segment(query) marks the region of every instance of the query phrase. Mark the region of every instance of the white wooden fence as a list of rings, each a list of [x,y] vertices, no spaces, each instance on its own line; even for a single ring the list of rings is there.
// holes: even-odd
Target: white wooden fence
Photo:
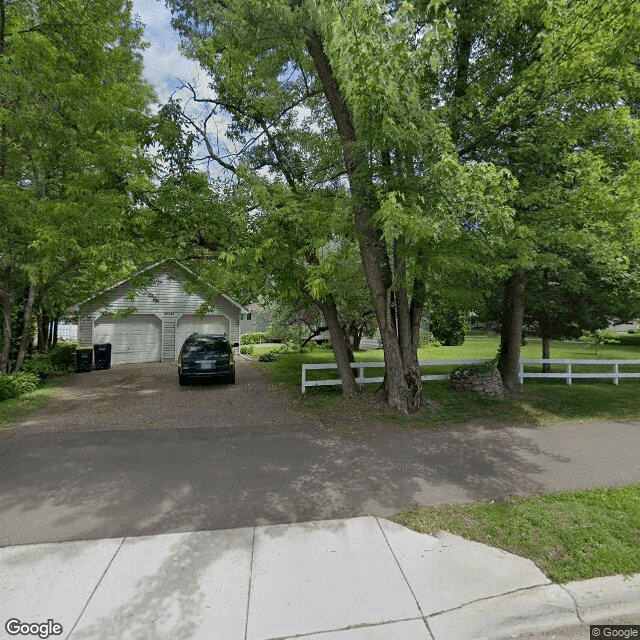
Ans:
[[[520,385],[524,383],[524,378],[554,378],[565,379],[570,386],[574,379],[612,379],[614,384],[619,384],[619,380],[625,378],[640,378],[640,372],[624,372],[619,370],[621,365],[633,365],[640,368],[640,360],[577,360],[555,359],[520,359],[519,376]],[[318,380],[307,380],[307,371],[337,369],[337,363],[322,363],[320,364],[302,364],[302,393],[304,394],[307,387],[341,385],[341,380],[337,378]],[[368,369],[384,369],[384,362],[379,361],[375,362],[353,362],[350,368],[357,370],[356,383],[360,385],[383,382],[383,376],[366,377],[364,372]],[[444,365],[477,364],[485,361],[475,360],[425,360],[419,362],[421,367],[435,367]],[[525,365],[544,365],[542,364],[564,365],[564,370],[560,372],[556,371],[549,373],[524,371]],[[571,365],[587,365],[612,366],[611,371],[574,372]],[[443,374],[424,374],[420,377],[423,381],[434,380],[444,380],[449,378],[449,373]]]
[[[319,364],[302,364],[302,393],[304,394],[307,387],[341,385],[341,380],[337,378],[322,380],[308,380],[305,373],[310,370],[337,369],[337,363],[323,363]],[[383,376],[366,377],[365,374],[366,369],[384,369],[384,361],[357,362],[351,363],[351,368],[358,371],[356,378],[356,383],[361,385],[373,383],[379,383],[383,382]],[[418,363],[422,367],[447,365],[470,364],[477,364],[484,361],[474,360],[425,360]],[[449,373],[444,374],[428,374],[420,376],[423,381],[430,380],[444,380],[449,378]]]
[[[637,368],[640,364],[640,360],[584,360],[576,359],[572,360],[560,359],[525,359],[520,361],[519,374],[520,385],[524,383],[524,378],[550,378],[565,379],[567,384],[571,385],[574,379],[612,379],[614,385],[618,385],[620,380],[626,378],[640,378],[640,372],[620,371],[620,365],[633,365]],[[563,371],[553,371],[549,373],[539,372],[528,372],[524,370],[525,365],[543,365],[541,364],[559,365],[564,367]],[[583,371],[577,372],[573,370],[573,365],[600,366],[608,366],[612,369],[608,371]]]

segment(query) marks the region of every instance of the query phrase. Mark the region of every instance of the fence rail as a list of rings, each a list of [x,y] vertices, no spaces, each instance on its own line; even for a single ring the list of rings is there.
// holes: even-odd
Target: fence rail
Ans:
[[[341,380],[337,378],[322,380],[308,380],[306,376],[307,371],[312,370],[318,370],[337,369],[337,363],[323,363],[319,364],[302,364],[302,393],[304,394],[307,387],[341,385]],[[365,374],[366,369],[384,369],[384,362],[378,361],[371,361],[367,362],[357,362],[351,363],[351,368],[358,371],[356,375],[356,383],[361,385],[373,383],[380,383],[384,380],[383,376],[366,377]],[[419,362],[420,367],[448,365],[469,364],[477,364],[484,361],[476,360],[426,360]],[[449,378],[449,373],[444,374],[425,374],[421,376],[422,381],[433,380],[444,380]]]
[[[526,378],[546,378],[565,379],[567,384],[571,385],[574,379],[612,379],[614,385],[618,385],[620,380],[626,378],[640,378],[640,372],[626,372],[620,371],[620,365],[640,365],[640,360],[584,360],[576,359],[572,360],[562,359],[522,359],[519,365],[519,379],[521,386]],[[525,365],[545,365],[561,365],[565,367],[564,371],[547,372],[533,372],[524,370]],[[574,365],[587,367],[592,366],[611,366],[611,371],[581,371],[577,372],[572,369]]]
[[[521,386],[526,378],[547,378],[565,379],[570,386],[574,379],[611,379],[616,386],[622,378],[640,378],[640,372],[628,372],[620,371],[620,365],[629,365],[640,366],[640,360],[577,360],[555,359],[522,359],[519,364],[519,379]],[[341,385],[341,380],[337,378],[314,380],[307,379],[307,372],[315,370],[337,370],[337,363],[323,363],[319,364],[302,364],[302,394],[306,392],[306,387]],[[367,377],[364,372],[368,369],[384,369],[384,362],[353,362],[350,367],[356,372],[356,383],[360,385],[383,382],[383,376],[378,376]],[[481,360],[426,360],[418,362],[421,368],[465,364],[478,364],[485,361]],[[564,371],[548,373],[525,371],[525,365],[545,365],[565,365]],[[577,372],[573,370],[572,365],[587,366],[591,365],[612,366],[611,371],[605,371]],[[448,373],[442,374],[425,374],[421,376],[422,381],[446,380],[450,377]]]

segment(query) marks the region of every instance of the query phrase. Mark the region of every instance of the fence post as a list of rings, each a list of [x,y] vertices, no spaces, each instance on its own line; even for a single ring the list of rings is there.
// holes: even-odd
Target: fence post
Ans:
[[[619,363],[615,362],[613,366],[614,366],[613,377],[613,381],[614,385],[618,385],[619,383]]]
[[[302,394],[305,394],[306,384],[306,364],[303,364],[302,367]]]
[[[572,385],[572,367],[571,362],[567,362],[567,383],[568,385]]]
[[[518,377],[520,386],[523,386],[524,380],[524,364],[522,358],[519,362],[519,370]]]

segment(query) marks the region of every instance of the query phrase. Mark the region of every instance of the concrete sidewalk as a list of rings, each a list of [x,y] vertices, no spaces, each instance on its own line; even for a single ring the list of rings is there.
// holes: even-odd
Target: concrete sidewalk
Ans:
[[[565,627],[587,629],[584,638],[588,638],[588,623],[616,616],[636,616],[628,621],[640,624],[640,573],[626,580],[619,576],[563,585],[553,584],[528,560],[442,532],[438,538],[414,532],[382,518],[362,517],[351,519],[215,531],[18,546],[0,549],[0,580],[1,638],[16,638],[5,629],[8,620],[62,625],[62,633],[49,636],[77,640],[160,640],[259,640],[299,638],[313,640],[480,640],[484,638],[508,638]]]

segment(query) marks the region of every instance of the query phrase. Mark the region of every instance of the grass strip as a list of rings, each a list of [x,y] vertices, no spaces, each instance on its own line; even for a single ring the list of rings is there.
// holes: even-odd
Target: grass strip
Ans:
[[[629,575],[640,571],[640,484],[630,486],[528,497],[467,504],[452,504],[433,507],[420,507],[396,515],[393,520],[418,532],[436,535],[443,530],[531,559],[550,579],[558,583],[618,574]]]
[[[43,407],[60,392],[62,388],[69,380],[69,376],[66,375],[50,379],[33,392],[11,399],[0,402],[0,428],[4,427],[18,421],[25,415],[33,411],[37,411]]]

